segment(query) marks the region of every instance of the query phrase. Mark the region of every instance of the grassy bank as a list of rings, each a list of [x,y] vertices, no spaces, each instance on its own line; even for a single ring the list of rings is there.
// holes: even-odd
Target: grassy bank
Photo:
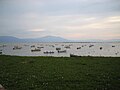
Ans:
[[[106,58],[98,57],[74,57],[68,58],[48,57],[27,57],[9,56],[0,56],[0,84],[1,84],[8,90],[120,90],[120,58]]]

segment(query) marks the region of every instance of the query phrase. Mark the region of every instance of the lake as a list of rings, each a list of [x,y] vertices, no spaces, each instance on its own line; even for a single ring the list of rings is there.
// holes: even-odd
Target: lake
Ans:
[[[112,43],[102,42],[104,43],[0,43],[0,54],[7,55],[24,56],[46,56],[63,57],[70,57],[70,54],[80,56],[96,56],[113,57],[120,57],[120,43],[116,42]]]

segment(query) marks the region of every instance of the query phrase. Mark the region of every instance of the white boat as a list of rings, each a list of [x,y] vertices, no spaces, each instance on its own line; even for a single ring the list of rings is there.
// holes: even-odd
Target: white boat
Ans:
[[[14,46],[13,49],[14,50],[22,49],[22,47],[18,46]]]
[[[44,54],[54,54],[54,51],[45,51]]]

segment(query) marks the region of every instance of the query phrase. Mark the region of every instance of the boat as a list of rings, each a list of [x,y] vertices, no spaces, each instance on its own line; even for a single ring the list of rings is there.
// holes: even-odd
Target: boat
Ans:
[[[2,55],[2,52],[0,50],[0,55]]]
[[[81,47],[77,47],[77,49],[81,49]]]
[[[36,46],[34,45],[32,45],[31,48]]]
[[[45,47],[38,47],[36,48],[40,48],[40,49]]]
[[[15,47],[14,45],[13,50],[17,50],[22,49],[22,47],[16,46]]]
[[[93,47],[95,45],[89,45],[89,48]]]
[[[104,48],[100,47],[100,51],[101,50]]]
[[[32,48],[31,52],[38,52],[42,50],[40,49],[35,49],[37,48],[33,49]]]
[[[57,51],[62,49],[60,48],[56,48]]]
[[[63,48],[70,49],[70,46],[66,46]]]
[[[44,54],[54,54],[54,51],[45,51]]]
[[[82,57],[74,54],[70,54],[70,57]]]
[[[58,53],[66,53],[68,51],[64,50],[58,50]]]

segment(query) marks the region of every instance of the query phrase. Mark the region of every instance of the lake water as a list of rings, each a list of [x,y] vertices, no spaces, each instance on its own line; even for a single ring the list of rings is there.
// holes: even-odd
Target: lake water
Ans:
[[[0,43],[0,50],[1,54],[8,55],[26,56],[47,56],[64,57],[70,57],[70,54],[72,54],[80,56],[96,56],[113,57],[120,57],[120,43],[5,43],[7,44]]]

